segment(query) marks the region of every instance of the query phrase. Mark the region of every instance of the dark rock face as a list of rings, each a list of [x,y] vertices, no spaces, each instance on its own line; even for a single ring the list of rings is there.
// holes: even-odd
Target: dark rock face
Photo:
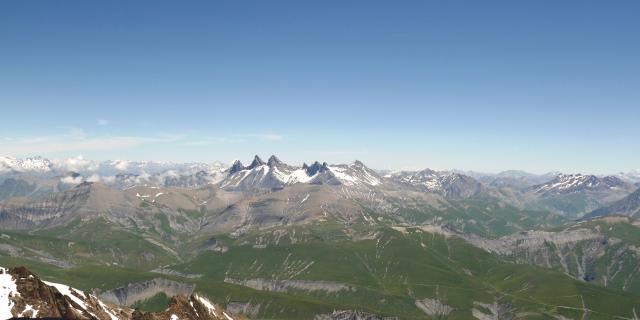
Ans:
[[[255,155],[254,159],[248,168],[251,169],[255,168],[259,166],[265,165],[265,162],[257,155]]]
[[[328,166],[326,162],[325,162],[322,164],[316,161],[310,166],[306,167],[306,169],[305,169],[308,176],[312,176],[319,172],[321,173],[326,171],[328,170]]]
[[[268,160],[267,165],[268,163],[268,166],[272,167],[283,163],[274,155],[272,155]]]
[[[244,170],[245,167],[244,166],[239,160],[236,160],[232,165],[229,170],[229,174],[233,174],[240,171]]]
[[[161,312],[142,312],[124,307],[119,307],[108,305],[92,295],[61,284],[44,282],[24,267],[10,268],[0,268],[0,318],[7,319],[41,318],[56,319],[83,320],[156,320],[164,319],[221,320],[239,319],[197,294],[173,296],[167,309]]]

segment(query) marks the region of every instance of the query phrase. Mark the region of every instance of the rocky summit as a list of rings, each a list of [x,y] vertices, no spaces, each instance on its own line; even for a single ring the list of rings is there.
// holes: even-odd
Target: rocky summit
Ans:
[[[158,312],[143,312],[129,308],[105,303],[93,295],[63,284],[44,281],[24,267],[0,268],[0,319],[23,319],[34,318],[84,320],[158,320],[162,319],[175,320],[181,319],[190,320],[225,320],[240,319],[224,310],[199,294],[179,295],[172,297],[166,310]]]

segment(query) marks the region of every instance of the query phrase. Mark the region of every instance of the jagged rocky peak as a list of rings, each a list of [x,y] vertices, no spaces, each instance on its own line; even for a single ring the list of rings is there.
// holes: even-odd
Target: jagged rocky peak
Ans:
[[[359,160],[355,160],[353,164],[357,167],[366,167],[363,162]]]
[[[316,161],[310,166],[306,166],[306,164],[303,165],[303,170],[304,168],[307,174],[307,175],[312,176],[319,172],[323,172],[327,170],[328,170],[328,165],[325,161],[321,164],[317,161]]]
[[[267,163],[269,167],[272,167],[277,165],[282,164],[281,160],[274,155],[271,155]]]
[[[253,160],[249,167],[251,169],[255,168],[259,166],[265,165],[265,162],[257,155],[255,155]]]
[[[240,160],[235,160],[229,170],[230,175],[231,174],[244,170],[245,167],[244,166]]]

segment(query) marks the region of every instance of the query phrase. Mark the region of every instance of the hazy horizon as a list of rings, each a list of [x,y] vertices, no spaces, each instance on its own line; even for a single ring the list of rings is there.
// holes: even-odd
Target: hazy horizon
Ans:
[[[633,169],[628,171],[608,172],[602,173],[552,170],[539,172],[529,171],[517,168],[509,168],[498,171],[480,171],[471,169],[459,168],[442,168],[430,166],[395,168],[381,168],[369,166],[367,161],[363,159],[352,159],[352,160],[341,162],[326,162],[331,165],[354,163],[356,161],[360,161],[375,170],[380,171],[398,172],[403,171],[418,171],[428,169],[439,171],[453,171],[466,173],[485,174],[489,175],[503,173],[511,171],[519,171],[537,175],[541,175],[557,173],[566,174],[591,174],[603,176],[608,175],[614,175],[622,173],[639,173],[640,169]],[[110,161],[115,162],[145,162],[168,163],[173,163],[177,164],[186,163],[220,164],[230,166],[238,159],[242,164],[249,165],[253,160],[256,155],[244,158],[234,158],[230,160],[222,160],[200,161],[196,159],[185,161],[159,160],[149,159],[127,159],[123,158],[101,159],[93,159],[87,158],[81,155],[57,158],[49,158],[38,155],[33,155],[21,157],[0,154],[0,157],[9,157],[18,159],[35,158],[41,157],[49,160],[57,164],[63,163],[70,161],[76,164],[80,161],[85,162],[90,161],[96,163],[106,162]],[[304,164],[311,164],[316,161],[321,163],[326,161],[319,159],[310,159],[305,161],[299,162],[288,161],[275,154],[269,155],[258,155],[265,163],[271,155],[275,156],[284,163],[295,166],[301,166]]]
[[[141,1],[118,3],[71,1],[62,6],[52,3],[9,2],[0,5],[0,69],[0,105],[3,122],[0,128],[0,154],[22,157],[32,155],[54,158],[82,155],[91,160],[117,159],[207,162],[276,154],[291,164],[314,160],[345,164],[358,158],[374,169],[456,168],[486,173],[515,169],[536,173],[553,171],[610,174],[638,169],[640,130],[640,42],[634,41],[640,33],[639,3],[530,2],[493,1],[480,3],[406,2],[402,5],[359,1],[310,3],[290,2],[241,4],[224,2],[161,3]]]

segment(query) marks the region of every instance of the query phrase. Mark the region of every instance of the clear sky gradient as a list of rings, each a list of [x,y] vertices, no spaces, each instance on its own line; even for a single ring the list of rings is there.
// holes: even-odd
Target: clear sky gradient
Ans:
[[[640,169],[640,1],[149,1],[3,1],[0,6],[0,155],[20,156],[40,155],[54,158],[79,155],[99,160],[109,159],[195,161],[249,160],[253,154],[280,156],[285,161],[297,164],[316,160],[338,163],[360,159],[371,167],[383,169],[450,168],[493,172],[510,169],[522,169],[534,172],[550,171],[608,173]]]

